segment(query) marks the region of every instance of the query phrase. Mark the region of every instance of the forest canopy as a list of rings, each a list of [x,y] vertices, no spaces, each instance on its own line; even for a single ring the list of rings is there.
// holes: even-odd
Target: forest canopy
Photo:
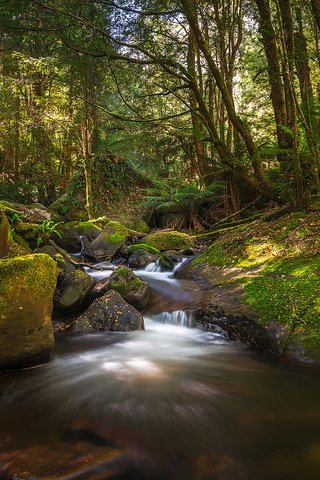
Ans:
[[[238,212],[243,203],[259,198],[280,203],[290,202],[293,207],[305,208],[319,192],[320,78],[320,0],[120,0],[112,1],[68,0],[0,0],[0,102],[0,198],[23,202],[38,202],[49,206],[66,192],[75,191],[83,184],[87,214],[91,218],[98,213],[95,198],[98,181],[106,183],[106,203],[116,190],[107,183],[110,170],[121,172],[118,183],[127,182],[123,164],[134,175],[194,186],[200,192],[218,185],[222,186],[225,210],[230,214]]]

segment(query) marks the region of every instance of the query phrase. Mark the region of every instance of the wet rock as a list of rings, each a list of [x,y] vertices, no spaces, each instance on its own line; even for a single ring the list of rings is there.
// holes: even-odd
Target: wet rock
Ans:
[[[98,237],[93,240],[91,244],[82,252],[84,256],[97,261],[110,260],[119,252],[129,238],[133,238],[136,232],[130,230],[124,226],[117,222],[111,221],[113,222],[108,222]]]
[[[142,315],[133,307],[124,301],[120,294],[113,290],[111,290],[103,296],[95,300],[86,311],[85,313],[78,317],[72,325],[72,331],[77,332],[91,332],[108,330],[111,331],[119,331],[142,330],[144,329],[144,323]]]
[[[73,311],[80,306],[95,284],[95,280],[89,275],[81,270],[77,270],[69,272],[64,272],[59,275],[58,286],[54,298],[54,308],[60,312],[67,313]]]
[[[224,332],[231,341],[238,341],[244,344],[248,347],[253,350],[265,351],[270,353],[279,354],[277,346],[265,328],[257,324],[254,320],[239,316],[216,316],[212,315],[205,310],[200,308],[195,311],[194,313],[196,321],[212,331],[219,333]]]
[[[54,345],[53,331],[51,318],[53,293],[56,285],[56,265],[48,255],[36,254],[0,260],[0,369],[21,368],[37,365],[48,361]]]
[[[124,299],[127,302],[138,310],[144,309],[149,300],[149,287],[147,283],[139,278],[128,268],[124,266],[120,266],[107,278],[99,282],[94,286],[87,299],[86,303],[88,304],[93,302],[97,298],[99,298],[112,289],[119,293]]]
[[[144,249],[136,249],[129,258],[128,262],[128,266],[131,268],[138,269],[143,269],[148,265],[151,263],[155,263],[158,261],[159,257],[158,255],[154,255],[145,251]]]
[[[98,226],[91,222],[79,222],[75,221],[62,224],[57,227],[59,231],[61,236],[54,233],[51,236],[55,243],[67,251],[73,253],[80,252],[83,246],[86,247],[96,238],[98,237],[102,230]],[[83,237],[81,241],[81,237]]]
[[[161,268],[162,271],[172,271],[174,268],[177,262],[174,258],[175,257],[164,255],[166,254],[162,254],[159,259],[159,264]]]

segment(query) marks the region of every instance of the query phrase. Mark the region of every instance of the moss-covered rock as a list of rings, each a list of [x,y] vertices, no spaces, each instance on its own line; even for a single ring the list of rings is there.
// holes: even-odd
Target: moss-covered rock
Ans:
[[[159,255],[157,255],[149,253],[144,249],[140,249],[138,248],[132,253],[128,260],[128,265],[130,268],[137,269],[143,269],[148,265],[151,263],[155,263],[159,260]]]
[[[59,273],[63,270],[69,271],[73,271],[76,269],[75,265],[71,263],[68,259],[68,254],[61,249],[59,251],[54,247],[56,246],[49,244],[51,245],[46,245],[37,249],[36,249],[34,253],[44,253],[50,256],[56,263]]]
[[[124,299],[127,302],[138,310],[143,310],[146,306],[149,300],[149,287],[147,283],[139,278],[126,266],[120,266],[107,278],[96,284],[89,295],[90,302],[102,296],[111,289],[119,293]]]
[[[98,237],[83,251],[83,255],[98,261],[105,260],[109,260],[113,258],[121,248],[122,248],[129,238],[133,238],[139,234],[139,233],[129,229],[118,222],[110,221],[106,225]]]
[[[158,249],[146,244],[139,243],[137,244],[133,244],[129,246],[128,250],[131,254],[132,253],[138,250],[142,250],[141,249],[148,253],[155,255],[160,255],[161,252]]]
[[[8,217],[18,216],[18,218],[24,222],[29,223],[40,223],[43,221],[48,221],[52,220],[55,221],[59,221],[46,207],[38,203],[26,204],[28,205],[23,204],[10,202],[2,200],[0,202],[0,206],[5,212]]]
[[[142,233],[148,234],[150,232],[150,228],[146,222],[142,219],[137,218],[125,223],[126,224],[124,225],[133,230],[138,231]]]
[[[55,243],[68,252],[72,253],[80,251],[83,245],[87,245],[97,237],[102,231],[100,227],[91,222],[83,222],[73,221],[62,224],[61,223],[58,227],[60,235],[53,233],[51,236]],[[80,237],[84,237],[82,241]]]
[[[71,272],[64,272],[60,274],[57,288],[54,299],[54,307],[61,312],[66,313],[74,311],[78,307],[80,306],[95,284],[95,280],[89,275],[81,270],[76,270]]]
[[[5,214],[3,210],[0,207],[0,258],[6,257],[9,251],[10,239],[9,231],[10,233],[9,223]]]
[[[50,232],[45,230],[40,224],[29,223],[25,223],[21,222],[16,224],[14,228],[15,234],[24,240],[33,251],[42,244],[47,242],[50,237]]]
[[[54,345],[53,331],[51,318],[53,293],[56,285],[56,266],[53,260],[47,255],[39,254],[37,255],[30,255],[0,260],[0,369],[16,368],[32,366],[48,361]]]
[[[165,231],[161,232],[161,231],[146,236],[142,239],[142,243],[157,249],[161,251],[172,250],[181,250],[188,249],[194,247],[194,243],[192,238],[188,235],[184,233],[180,232],[172,231],[171,232]]]
[[[144,329],[144,321],[142,315],[132,306],[125,302],[121,295],[113,290],[111,290],[100,298],[96,299],[90,306],[87,311],[83,314],[73,323],[72,328],[73,332],[89,332],[109,330],[112,331],[121,331],[140,330]]]

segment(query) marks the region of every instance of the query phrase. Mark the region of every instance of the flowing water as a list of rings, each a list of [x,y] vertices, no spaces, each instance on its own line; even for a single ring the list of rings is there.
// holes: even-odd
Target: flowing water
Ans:
[[[189,314],[176,308],[177,304],[192,300],[196,286],[175,280],[167,273],[144,271],[137,274],[149,281],[153,289],[152,307],[145,315],[145,331],[126,333],[103,333],[77,336],[61,335],[57,337],[54,359],[50,364],[21,372],[1,374],[0,379],[0,446],[3,463],[23,470],[21,457],[24,451],[31,464],[38,465],[62,442],[64,449],[72,450],[77,441],[85,440],[87,449],[91,442],[98,451],[106,446],[116,447],[122,454],[111,462],[93,461],[80,473],[60,478],[151,480],[303,480],[320,479],[320,393],[319,370],[286,365],[242,349],[222,337],[195,327]],[[15,478],[35,478],[30,473]],[[101,279],[102,272],[92,272]],[[53,478],[49,475],[39,478]]]

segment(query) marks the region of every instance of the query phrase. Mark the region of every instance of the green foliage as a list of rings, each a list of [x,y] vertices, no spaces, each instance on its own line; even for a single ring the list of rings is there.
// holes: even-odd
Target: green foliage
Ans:
[[[197,220],[200,216],[200,207],[208,202],[212,203],[216,202],[222,189],[221,183],[214,183],[202,191],[196,183],[176,184],[166,181],[155,181],[153,187],[146,190],[145,205],[152,208],[156,211],[164,212],[168,210],[177,214],[178,221],[175,227],[184,226],[188,228],[195,228]]]
[[[15,223],[23,221],[21,219],[21,214],[18,212],[14,212],[8,217],[9,222],[13,225]]]

